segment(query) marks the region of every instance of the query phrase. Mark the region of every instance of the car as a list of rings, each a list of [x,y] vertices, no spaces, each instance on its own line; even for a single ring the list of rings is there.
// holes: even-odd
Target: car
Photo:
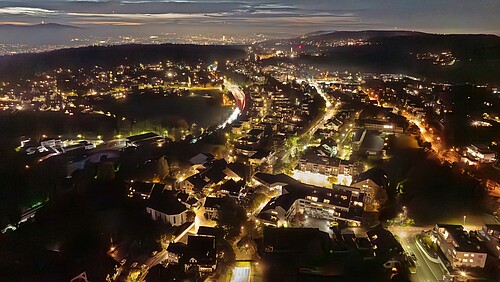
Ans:
[[[147,266],[146,264],[142,264],[141,267],[142,271],[143,270],[148,267]]]
[[[416,256],[412,251],[410,254],[410,257],[415,261],[417,261],[418,260]]]
[[[126,259],[122,259],[120,262],[120,265],[124,265],[125,264],[127,260]]]
[[[154,256],[159,252],[155,250],[155,252],[154,250],[151,254],[151,256]]]
[[[138,263],[136,262],[134,262],[131,266],[131,268],[133,268],[137,267]]]

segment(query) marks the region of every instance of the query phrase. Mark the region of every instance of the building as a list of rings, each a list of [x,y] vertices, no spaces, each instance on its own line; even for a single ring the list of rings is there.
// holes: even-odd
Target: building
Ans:
[[[355,187],[360,189],[360,192],[366,194],[365,201],[365,211],[378,211],[388,200],[388,195],[387,193],[389,185],[388,177],[385,171],[379,168],[372,168],[357,176],[351,185],[351,187]]]
[[[216,238],[213,236],[188,236],[187,244],[179,243],[170,243],[167,249],[167,261],[171,264],[179,264],[183,265],[185,271],[192,270],[203,273],[210,273],[215,271],[217,263],[216,242]]]
[[[235,181],[243,180],[247,180],[245,164],[237,162],[233,163],[229,163],[224,171],[224,172],[228,178],[232,179]]]
[[[182,260],[185,266],[185,270],[194,269],[198,270],[199,272],[206,273],[214,272],[216,268],[217,263],[216,242],[215,237],[211,236],[188,236],[187,252],[184,255]]]
[[[486,262],[487,254],[485,250],[481,246],[478,240],[465,231],[461,225],[455,225],[437,224],[435,230],[437,233],[437,243],[441,250],[445,255],[452,267],[475,267],[484,268]]]
[[[245,181],[241,180],[237,182],[232,179],[228,180],[228,181],[221,185],[220,190],[217,192],[221,195],[233,197],[238,198],[240,195],[241,190],[242,190],[245,185]]]
[[[126,142],[128,146],[132,146],[151,145],[155,145],[159,147],[164,146],[162,145],[166,142],[165,138],[164,138],[157,134],[152,132],[148,132],[150,133],[146,133],[127,137],[127,138]]]
[[[204,205],[205,209],[205,217],[208,219],[214,220],[218,218],[219,214],[219,210],[221,207],[224,200],[223,198],[207,197],[206,197]]]
[[[165,223],[174,226],[179,226],[187,222],[187,214],[188,210],[186,206],[180,202],[178,198],[171,191],[167,190],[155,190],[151,195],[148,200],[146,204],[146,212],[151,215],[153,220],[161,220]]]
[[[181,190],[185,193],[190,194],[201,191],[210,184],[208,181],[199,174],[195,174],[185,179],[181,184]]]
[[[254,185],[261,185],[271,190],[278,190],[281,195],[282,192],[282,187],[291,184],[301,184],[301,182],[283,173],[275,175],[259,172],[253,176],[252,181]]]
[[[357,120],[357,125],[361,128],[365,128],[363,129],[389,133],[403,133],[404,129],[403,125],[389,120],[371,119],[359,119],[361,120]]]
[[[482,229],[478,231],[478,234],[483,241],[486,246],[489,250],[496,258],[500,259],[500,225],[498,224],[485,224]]]
[[[191,168],[195,170],[204,169],[205,169],[204,165],[208,163],[213,160],[214,160],[215,157],[211,154],[209,154],[199,153],[190,159],[189,162],[191,164]]]
[[[164,184],[160,183],[144,182],[136,181],[130,183],[129,192],[128,196],[131,197],[135,197],[145,199],[143,200],[149,199],[154,190],[163,190],[165,186]]]
[[[331,152],[324,147],[320,146],[319,147],[311,148],[307,149],[302,156],[296,168],[297,169],[303,172],[308,172],[320,174],[326,176],[336,176],[343,175],[352,177],[354,174],[354,164],[349,161],[339,159],[334,156],[336,152],[336,146],[334,152],[330,153]],[[348,185],[351,183],[345,183]]]
[[[386,261],[401,257],[405,251],[401,245],[391,232],[386,229],[381,225],[379,225],[371,229],[366,232],[375,252],[375,256],[379,258],[383,261]]]
[[[361,224],[364,202],[364,195],[358,188],[336,185],[332,188],[325,188],[299,183],[283,184],[281,195],[270,200],[262,210],[259,216],[265,224],[276,226],[287,226],[289,222],[294,221],[295,215],[302,214],[316,218],[345,222],[350,225],[357,226]]]
[[[282,228],[264,227],[262,241],[263,239],[263,250],[265,254],[276,253],[286,253],[290,254],[295,253],[308,253],[311,255],[321,255],[321,259],[328,254],[328,249],[324,250],[324,245],[329,246],[330,239],[327,233],[321,231],[317,228]]]
[[[497,157],[495,152],[490,149],[486,146],[478,145],[471,145],[466,147],[466,156],[473,160],[475,160],[479,162],[480,163],[494,163],[497,161]]]

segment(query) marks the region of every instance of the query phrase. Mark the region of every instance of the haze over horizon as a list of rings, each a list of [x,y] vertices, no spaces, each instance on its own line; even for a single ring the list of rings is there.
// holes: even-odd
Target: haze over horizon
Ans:
[[[500,9],[500,1],[490,0],[469,1],[459,0],[441,0],[437,1],[425,0],[416,2],[412,1],[383,0],[379,1],[362,0],[350,1],[292,0],[288,1],[282,0],[271,1],[261,0],[252,1],[244,0],[235,1],[221,0],[36,0],[29,1],[14,0],[0,1],[0,24],[31,25],[43,22],[83,27],[92,33],[114,36],[121,35],[124,31],[136,34],[147,35],[159,32],[228,34],[241,35],[248,33],[274,33],[290,35],[297,35],[320,30],[365,30],[369,29],[380,30],[412,30],[435,33],[467,33],[500,34],[500,19],[497,14]]]

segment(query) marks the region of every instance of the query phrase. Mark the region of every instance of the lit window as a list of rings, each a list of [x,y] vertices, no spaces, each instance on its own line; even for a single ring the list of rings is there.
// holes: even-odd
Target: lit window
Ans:
[[[472,257],[474,257],[474,254],[469,255]]]
[[[465,263],[468,262],[468,259],[463,259],[464,264]]]
[[[470,255],[466,253],[465,255],[464,253],[464,257],[468,257]]]
[[[471,264],[473,261],[473,259],[470,259]]]

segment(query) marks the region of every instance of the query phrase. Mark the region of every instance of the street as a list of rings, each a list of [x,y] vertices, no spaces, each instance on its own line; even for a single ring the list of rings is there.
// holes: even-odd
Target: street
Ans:
[[[446,272],[442,265],[429,260],[425,254],[424,254],[422,249],[418,247],[415,238],[416,235],[421,233],[426,228],[420,227],[393,227],[388,229],[395,235],[399,236],[401,245],[408,254],[414,253],[417,258],[416,265],[417,265],[417,269],[416,273],[411,275],[411,280],[418,282],[423,281],[427,282],[436,281],[443,281],[443,277]]]

